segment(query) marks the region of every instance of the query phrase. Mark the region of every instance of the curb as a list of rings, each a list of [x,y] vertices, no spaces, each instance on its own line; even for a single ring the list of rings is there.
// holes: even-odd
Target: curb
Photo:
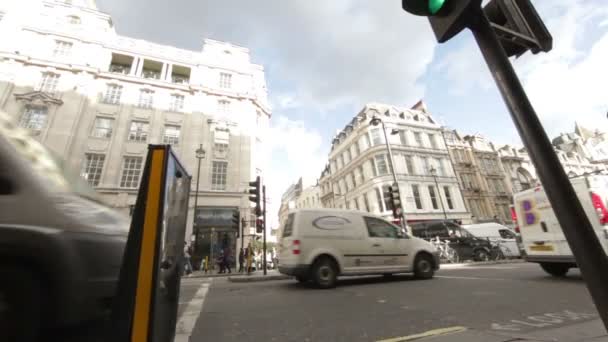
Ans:
[[[277,275],[257,276],[259,275],[253,276],[247,276],[243,275],[245,276],[228,277],[229,282],[260,282],[264,281],[283,280],[289,279],[293,278],[291,276],[283,275]]]
[[[440,269],[444,266],[452,265],[453,266],[465,266],[484,265],[505,264],[525,263],[527,261],[523,259],[508,259],[506,260],[487,261],[479,262],[470,262],[451,264],[453,263],[444,263],[440,264]]]

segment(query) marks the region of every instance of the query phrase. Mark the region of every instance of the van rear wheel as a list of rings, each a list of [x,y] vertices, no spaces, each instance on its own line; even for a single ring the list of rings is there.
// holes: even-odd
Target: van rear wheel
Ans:
[[[566,264],[558,263],[540,263],[541,268],[546,272],[553,276],[558,277],[562,277],[566,275],[569,270],[570,266]]]
[[[314,262],[312,269],[312,277],[316,285],[320,288],[325,289],[336,287],[338,269],[334,261],[327,257],[321,257]]]

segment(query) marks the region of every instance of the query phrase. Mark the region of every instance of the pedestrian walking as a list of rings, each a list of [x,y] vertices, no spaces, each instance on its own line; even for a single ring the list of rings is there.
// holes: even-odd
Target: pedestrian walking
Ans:
[[[238,272],[241,273],[244,271],[243,265],[244,263],[244,258],[245,256],[243,248],[241,248],[239,254],[238,258],[239,264],[239,268]]]
[[[221,274],[225,273],[224,253],[224,252],[222,249],[220,252],[220,254],[216,260],[217,263],[219,267],[219,272],[217,273]]]
[[[224,266],[224,270],[227,270],[229,274],[230,272],[231,274],[231,265],[230,267],[231,262],[230,253],[224,253],[223,258]]]

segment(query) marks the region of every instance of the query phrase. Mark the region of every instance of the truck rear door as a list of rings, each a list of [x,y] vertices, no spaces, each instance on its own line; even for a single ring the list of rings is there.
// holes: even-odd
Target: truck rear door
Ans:
[[[527,256],[531,259],[535,257],[557,257],[563,254],[560,249],[564,240],[563,234],[555,216],[552,208],[544,191],[540,186],[535,188],[527,190],[514,196],[514,204],[517,215],[517,220],[522,240],[522,244],[525,250]]]

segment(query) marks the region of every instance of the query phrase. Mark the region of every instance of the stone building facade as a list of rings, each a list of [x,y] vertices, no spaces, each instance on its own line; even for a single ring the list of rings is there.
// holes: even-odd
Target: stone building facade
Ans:
[[[220,41],[205,40],[200,51],[191,51],[118,35],[110,16],[98,10],[93,0],[68,1],[8,1],[1,4],[0,40],[0,108],[10,114],[16,123],[26,128],[49,149],[66,162],[66,166],[81,173],[109,205],[127,214],[132,210],[135,201],[148,144],[171,144],[178,157],[192,176],[192,187],[187,232],[199,232],[199,251],[211,252],[211,246],[227,236],[234,249],[236,231],[231,225],[232,212],[239,209],[244,217],[248,217],[250,204],[246,194],[247,182],[257,175],[263,175],[264,132],[267,128],[271,114],[268,102],[263,66],[252,63],[248,49]],[[201,146],[205,151],[204,159],[197,159],[195,151]],[[195,216],[194,198],[197,194],[199,204]],[[200,160],[200,177],[196,172]],[[197,180],[200,184],[198,194],[196,188]]]
[[[466,209],[441,131],[441,127],[425,109],[407,109],[383,104],[369,103],[333,139],[327,166],[319,178],[320,197],[323,207],[330,207],[363,210],[392,219],[391,202],[385,194],[394,181],[390,167],[385,139],[381,125],[374,126],[369,122],[374,116],[381,119],[386,126],[388,139],[394,155],[394,166],[408,222],[446,218],[469,222],[470,216]]]

